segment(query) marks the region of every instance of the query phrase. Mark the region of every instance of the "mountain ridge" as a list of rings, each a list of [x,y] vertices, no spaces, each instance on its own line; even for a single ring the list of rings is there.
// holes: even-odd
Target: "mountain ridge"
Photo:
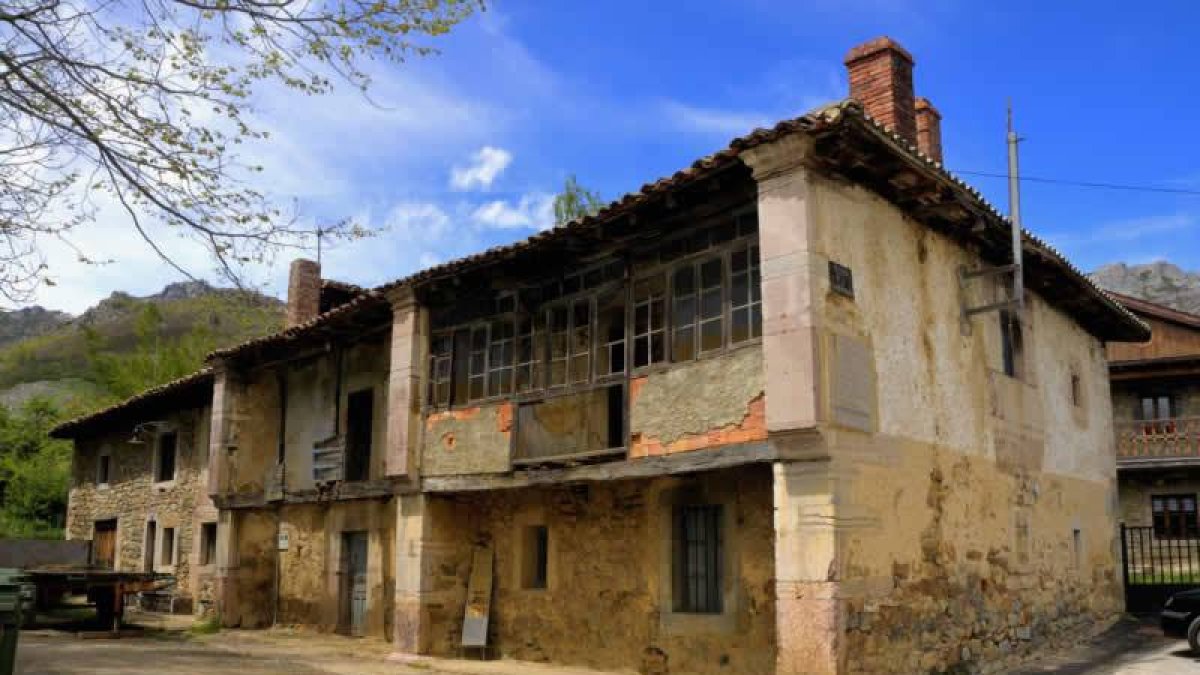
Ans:
[[[1120,262],[1103,265],[1092,272],[1089,277],[1104,289],[1167,306],[1180,311],[1200,315],[1200,272],[1189,272],[1166,260],[1134,265]]]

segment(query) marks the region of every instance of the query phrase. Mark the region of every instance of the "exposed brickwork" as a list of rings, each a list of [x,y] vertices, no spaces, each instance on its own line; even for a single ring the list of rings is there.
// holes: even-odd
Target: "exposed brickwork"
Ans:
[[[920,151],[935,161],[943,163],[941,133],[941,114],[925,97],[917,97],[915,104],[917,139],[917,146]]]
[[[869,115],[914,145],[918,142],[912,70],[914,63],[912,56],[890,37],[880,37],[862,44],[850,50],[845,59],[850,81],[850,97],[862,103]]]
[[[320,264],[314,261],[303,259],[293,261],[290,268],[288,289],[286,327],[290,328],[307,322],[313,319],[319,314],[322,283]]]

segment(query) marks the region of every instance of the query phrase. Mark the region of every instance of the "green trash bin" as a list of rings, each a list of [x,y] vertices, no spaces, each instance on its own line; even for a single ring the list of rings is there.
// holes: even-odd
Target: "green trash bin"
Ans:
[[[17,644],[20,626],[23,600],[23,586],[26,580],[20,570],[0,568],[0,675],[12,675],[15,667]]]

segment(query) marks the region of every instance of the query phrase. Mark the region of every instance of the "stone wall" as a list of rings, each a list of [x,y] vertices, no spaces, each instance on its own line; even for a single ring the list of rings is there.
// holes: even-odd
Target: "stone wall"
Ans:
[[[629,668],[652,672],[725,673],[774,673],[774,634],[771,477],[769,467],[760,466],[703,474],[687,479],[659,479],[429,497],[431,510],[436,512],[423,547],[427,554],[424,609],[429,628],[428,647],[434,654],[455,655],[461,639],[462,614],[473,544],[490,544],[495,550],[494,593],[489,640],[503,657],[606,668]],[[677,614],[671,610],[670,530],[672,506],[687,497],[725,505],[727,559],[724,577],[725,613],[718,615]],[[545,590],[522,587],[523,535],[531,525],[546,525],[549,539],[548,580]]]
[[[68,539],[92,539],[94,523],[99,520],[117,519],[116,568],[128,571],[146,570],[145,534],[148,520],[155,521],[159,548],[165,528],[175,528],[175,561],[173,565],[159,564],[161,549],[154,552],[154,570],[173,574],[176,580],[175,594],[186,601],[192,601],[197,592],[197,580],[205,571],[192,569],[197,566],[200,522],[216,521],[215,514],[207,509],[206,482],[209,408],[184,410],[165,417],[166,428],[178,431],[175,479],[167,482],[154,482],[155,436],[147,433],[145,443],[131,444],[132,427],[115,430],[108,434],[76,441],[68,509],[66,535]],[[103,451],[110,454],[110,477],[107,485],[97,485],[99,456]]]
[[[225,625],[257,629],[276,623],[327,632],[344,630],[346,621],[343,581],[342,535],[347,532],[364,531],[368,533],[368,590],[366,635],[391,638],[392,632],[394,585],[394,532],[396,519],[393,499],[332,502],[284,506],[236,512],[237,528],[235,563],[229,573],[229,581],[237,591],[221,616]],[[281,531],[288,542],[286,550],[276,550]]]

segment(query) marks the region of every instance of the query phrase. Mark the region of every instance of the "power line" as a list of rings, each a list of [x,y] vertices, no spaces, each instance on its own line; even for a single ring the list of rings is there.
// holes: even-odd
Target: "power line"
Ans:
[[[1022,176],[1018,179],[1023,182],[1032,182],[1065,185],[1079,187],[1133,191],[1200,196],[1200,190],[1181,188],[1172,188],[1157,186],[1144,186],[1098,182],[1089,182],[1039,177]],[[952,171],[959,174],[995,178],[1008,178],[1008,174],[973,171]]]

